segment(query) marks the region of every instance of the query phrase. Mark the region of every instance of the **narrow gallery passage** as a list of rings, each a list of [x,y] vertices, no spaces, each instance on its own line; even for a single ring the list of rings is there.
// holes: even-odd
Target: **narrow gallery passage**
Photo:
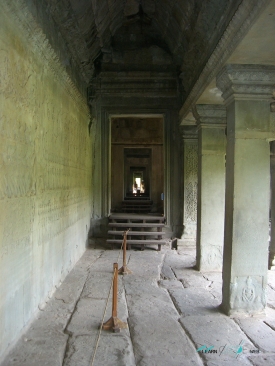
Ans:
[[[0,25],[0,366],[88,366],[92,365],[183,366],[188,365],[227,366],[232,365],[275,366],[275,324],[275,50],[275,0],[1,0]],[[131,274],[118,277],[118,317],[128,325],[118,333],[99,330],[113,277],[113,265],[117,260],[121,266],[122,254],[119,250],[123,232],[129,228],[127,259]],[[111,298],[106,310],[105,321],[111,316]]]
[[[187,250],[171,250],[167,244],[160,252],[149,246],[144,252],[136,249],[127,252],[127,266],[134,273],[126,275],[119,275],[118,286],[118,318],[127,324],[127,329],[121,329],[120,333],[104,330],[99,333],[99,327],[102,321],[113,278],[112,266],[116,261],[121,267],[123,255],[119,249],[110,250],[103,246],[96,245],[93,249],[88,249],[62,284],[43,308],[39,310],[34,321],[1,366],[113,366],[156,365],[160,366],[211,365],[258,365],[273,366],[275,357],[275,271],[269,271],[268,284],[268,304],[265,316],[251,317],[229,317],[220,312],[222,278],[220,272],[198,272],[193,267],[195,263],[195,251],[191,249]],[[112,305],[112,291],[105,314],[104,322],[110,318]],[[203,352],[208,349],[208,353]]]

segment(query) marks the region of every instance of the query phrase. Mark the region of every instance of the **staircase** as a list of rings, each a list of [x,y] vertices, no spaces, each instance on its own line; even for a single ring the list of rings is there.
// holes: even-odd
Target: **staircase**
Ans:
[[[139,245],[143,251],[146,244],[147,245],[157,245],[160,252],[161,248],[161,245],[167,244],[167,240],[163,239],[164,232],[161,231],[164,226],[165,219],[164,216],[159,215],[133,214],[128,214],[119,213],[115,214],[111,214],[109,217],[108,231],[109,239],[107,239],[107,243],[111,244],[111,248],[113,249],[115,244],[120,245],[122,244],[123,236],[124,231],[130,229],[130,230],[127,236],[127,248],[131,250],[131,245]]]
[[[153,202],[150,200],[143,200],[139,199],[131,200],[127,199],[122,201],[122,212],[131,213],[148,213],[151,211],[152,205]]]

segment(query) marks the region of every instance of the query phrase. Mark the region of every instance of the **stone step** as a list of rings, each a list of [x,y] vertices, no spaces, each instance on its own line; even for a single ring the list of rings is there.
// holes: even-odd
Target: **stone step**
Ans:
[[[151,209],[151,207],[145,207],[141,206],[137,207],[138,206],[134,206],[132,207],[122,207],[122,209],[121,210],[126,213],[126,212],[131,213],[138,213],[136,212],[143,213],[149,213]]]
[[[145,245],[158,245],[158,251],[162,250],[161,249],[161,245],[166,245],[167,243],[168,242],[164,240],[150,239],[144,240],[134,239],[130,239],[128,240],[127,241],[127,247],[130,251],[132,243],[134,245],[139,245],[141,246],[141,250],[144,250]],[[111,247],[113,250],[114,244],[122,245],[122,240],[120,239],[107,239],[107,243],[111,244]]]
[[[129,239],[128,241],[127,239],[127,244],[134,244],[151,245],[163,245],[167,244],[167,241],[165,240],[151,239],[147,240],[137,239]],[[109,243],[120,244],[122,243],[122,240],[118,239],[107,239],[108,244]]]
[[[145,238],[141,239],[131,239],[127,240],[127,245],[130,250],[132,244],[136,244],[140,245],[143,250],[145,245],[158,245],[158,250],[160,250],[162,245],[166,244],[166,241],[161,239],[165,233],[161,231],[156,231],[156,227],[161,230],[164,226],[164,222],[165,218],[161,215],[153,215],[131,214],[124,214],[120,213],[116,214],[112,214],[108,217],[111,222],[109,222],[109,227],[119,227],[120,230],[110,230],[108,232],[109,235],[116,237],[120,235],[123,236],[124,232],[126,232],[121,230],[122,226],[123,228],[130,229],[129,235],[130,237],[135,236],[141,236]],[[111,243],[112,249],[114,244],[121,244],[123,239],[108,239],[107,243]],[[141,231],[131,230],[133,228],[139,228],[144,229]],[[152,228],[154,231],[145,231],[148,227],[148,229]],[[151,239],[151,236],[158,237],[158,239]]]
[[[137,205],[150,205],[154,202],[151,200],[136,199],[132,200],[134,199],[128,199],[123,201],[122,200],[122,204],[125,204],[130,205],[128,204]]]
[[[122,220],[127,222],[128,220],[132,221],[132,220],[136,221],[140,221],[140,220],[150,223],[148,222],[155,221],[163,222],[165,221],[165,217],[161,215],[155,215],[145,214],[147,215],[141,214],[133,214],[135,213],[129,214],[122,213],[118,213],[116,214],[112,214],[109,216],[109,220],[114,220],[114,221],[118,220],[122,221]]]
[[[147,200],[145,201],[149,201],[153,202],[154,201],[150,200],[149,196],[136,196],[132,195],[130,196],[126,196],[123,201],[131,200],[135,200],[135,201],[139,200],[143,201]]]
[[[144,236],[160,236],[166,234],[162,232],[143,231],[132,231],[130,230],[127,235],[132,236],[137,236],[135,235]],[[123,236],[124,232],[125,231],[117,231],[109,230],[108,233],[110,235],[119,235]]]
[[[122,227],[129,228],[129,226],[133,227],[148,228],[146,227],[151,228],[151,227],[154,228],[158,227],[160,228],[164,227],[164,224],[162,223],[119,223],[111,222],[107,225],[110,227]]]

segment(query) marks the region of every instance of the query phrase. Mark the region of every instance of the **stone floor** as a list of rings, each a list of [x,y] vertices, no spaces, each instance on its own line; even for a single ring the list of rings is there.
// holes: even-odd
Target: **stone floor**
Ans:
[[[160,252],[148,247],[145,251],[133,250],[127,252],[129,268],[134,272],[130,275],[119,276],[118,317],[123,321],[128,323],[128,329],[124,329],[119,333],[102,331],[95,354],[100,322],[101,323],[112,280],[113,263],[118,261],[121,266],[122,256],[118,260],[119,250],[109,250],[98,246],[87,251],[41,311],[11,352],[0,366],[122,366],[166,366],[195,365],[224,366],[240,365],[275,366],[275,272],[269,272],[268,296],[268,305],[265,317],[228,318],[219,311],[221,296],[222,281],[220,273],[201,273],[193,269],[195,262],[195,252],[191,250],[171,250],[167,247]],[[105,316],[105,322],[111,315],[111,297]]]

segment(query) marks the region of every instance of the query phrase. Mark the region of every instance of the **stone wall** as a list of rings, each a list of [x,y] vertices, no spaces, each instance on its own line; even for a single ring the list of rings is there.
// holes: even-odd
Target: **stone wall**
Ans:
[[[22,11],[17,4],[21,2],[5,1],[1,4],[0,21],[0,217],[0,342],[1,346],[0,357],[16,339],[22,329],[65,277],[85,250],[91,207],[91,140],[88,129],[89,113],[86,103],[59,62],[47,39],[26,9]]]

